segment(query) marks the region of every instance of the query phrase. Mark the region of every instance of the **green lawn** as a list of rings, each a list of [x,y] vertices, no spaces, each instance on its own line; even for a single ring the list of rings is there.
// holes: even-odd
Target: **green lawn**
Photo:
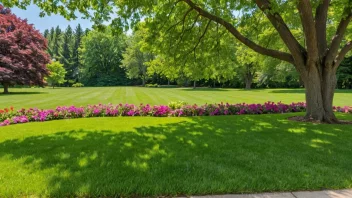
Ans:
[[[28,195],[60,197],[65,196],[134,196],[177,195],[235,193],[294,190],[308,190],[352,188],[352,138],[351,125],[320,125],[308,123],[299,123],[288,121],[287,117],[298,114],[285,114],[287,115],[234,116],[178,118],[131,117],[109,118],[99,118],[55,121],[42,123],[31,123],[0,128],[0,196],[11,196],[15,197]],[[352,120],[352,115],[339,114],[339,118]]]
[[[0,128],[0,197],[39,196],[61,197],[66,196],[166,196],[256,192],[298,190],[310,190],[352,188],[352,125],[327,125],[287,121],[288,117],[301,114],[290,114],[230,116],[177,118],[131,117],[76,119],[14,125]],[[231,89],[181,89],[122,87],[106,88],[19,89],[10,89],[16,93],[9,95],[0,95],[0,108],[11,106],[18,108],[27,107],[52,108],[62,105],[80,105],[104,103],[135,103],[166,104],[170,101],[180,100],[199,104],[220,102],[241,103],[262,103],[266,101],[281,101],[287,103],[304,101],[304,91],[299,89],[275,89],[246,91]],[[351,105],[352,91],[337,91],[335,105]],[[338,114],[340,119],[352,120],[352,114]]]
[[[56,106],[71,105],[81,105],[105,103],[111,103],[115,104],[122,103],[144,104],[148,103],[153,105],[160,104],[167,104],[171,101],[181,100],[193,104],[217,103],[221,102],[238,103],[246,102],[247,103],[263,103],[267,101],[272,101],[276,102],[281,101],[287,103],[305,101],[304,89],[263,89],[247,91],[238,89],[217,89],[199,88],[194,90],[186,88],[153,88],[131,87],[106,87],[104,88],[63,88],[53,89],[49,88],[9,89],[14,94],[8,95],[0,94],[0,108],[12,106],[16,108],[28,108],[32,107],[45,108],[55,108]],[[352,90],[338,90],[335,97],[335,105],[352,105],[351,99],[352,95]]]

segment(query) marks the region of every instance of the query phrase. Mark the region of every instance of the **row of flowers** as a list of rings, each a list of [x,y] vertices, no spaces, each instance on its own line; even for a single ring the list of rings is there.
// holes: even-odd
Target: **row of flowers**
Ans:
[[[189,105],[183,102],[172,102],[167,105],[158,105],[152,106],[148,104],[146,105],[141,104],[138,106],[131,104],[121,104],[117,105],[109,104],[90,105],[82,107],[77,107],[73,106],[67,107],[58,107],[55,109],[44,110],[35,108],[26,109],[22,109],[15,111],[13,107],[0,110],[0,126],[5,126],[13,124],[32,122],[42,122],[52,120],[68,119],[79,118],[100,117],[134,116],[143,116],[166,117],[201,116],[237,115],[248,114],[266,114],[279,113],[302,112],[306,110],[306,103],[294,103],[288,104],[269,102],[262,104],[228,104],[228,103],[197,105]],[[352,108],[348,107],[333,107],[336,112],[352,113]]]

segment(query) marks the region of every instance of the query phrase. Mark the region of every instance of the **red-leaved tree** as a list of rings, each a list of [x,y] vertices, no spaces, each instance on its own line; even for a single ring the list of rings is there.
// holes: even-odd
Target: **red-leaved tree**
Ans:
[[[49,74],[46,66],[50,61],[50,57],[47,53],[47,42],[40,32],[33,27],[33,25],[27,23],[27,20],[20,19],[16,15],[12,14],[10,9],[5,8],[0,4],[0,82],[4,88],[4,93],[8,93],[8,89],[9,85],[17,84],[24,85],[43,85],[45,76]]]

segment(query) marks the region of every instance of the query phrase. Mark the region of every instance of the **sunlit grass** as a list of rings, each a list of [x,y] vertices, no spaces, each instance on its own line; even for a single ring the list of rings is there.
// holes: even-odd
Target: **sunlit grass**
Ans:
[[[283,115],[235,116],[176,118],[133,117],[78,119],[16,125],[0,128],[0,197],[15,197],[28,195],[57,197],[68,196],[138,196],[211,194],[295,190],[310,190],[352,188],[352,143],[352,133],[350,125],[323,125],[288,121],[287,117],[298,114],[284,114]],[[352,115],[338,114],[339,118],[352,120]]]
[[[104,103],[111,103],[116,104],[123,103],[127,103],[139,105],[141,103],[154,105],[167,104],[171,101],[185,101],[191,104],[220,103],[220,102],[239,103],[263,103],[269,101],[277,102],[281,101],[285,103],[300,102],[305,101],[304,89],[261,89],[248,91],[237,89],[222,89],[200,88],[194,90],[190,88],[153,88],[131,87],[104,87],[102,88],[61,88],[55,89],[47,88],[9,89],[13,93],[9,95],[0,94],[0,108],[12,106],[16,108],[29,108],[33,107],[44,108],[54,108],[58,106],[95,104]],[[334,104],[342,106],[347,105],[351,105],[352,90],[337,90],[335,97]]]

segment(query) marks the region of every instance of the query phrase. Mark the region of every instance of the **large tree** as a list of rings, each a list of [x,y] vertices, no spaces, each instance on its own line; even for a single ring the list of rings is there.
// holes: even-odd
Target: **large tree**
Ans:
[[[83,2],[79,0],[71,0],[69,4],[64,0],[57,1],[55,6],[49,6],[49,2],[41,1],[35,1],[44,11],[48,13],[59,10],[61,14],[69,18],[74,16],[74,12],[78,10],[87,16],[92,14],[94,22],[106,21],[113,10],[117,10],[119,17],[113,20],[112,25],[121,26],[129,23],[134,24],[142,18],[152,18],[153,28],[159,31],[167,29],[178,28],[186,30],[190,28],[198,28],[200,33],[196,35],[199,39],[195,46],[200,42],[213,23],[219,24],[240,42],[260,54],[291,63],[299,73],[306,89],[306,95],[307,109],[306,118],[331,123],[338,122],[333,111],[334,90],[336,85],[336,71],[345,56],[352,48],[351,35],[346,33],[352,17],[351,0],[294,0],[290,1],[274,0],[254,0],[250,1],[236,0],[229,1],[209,0],[180,0],[158,1],[141,0],[119,1],[94,1],[88,0]],[[280,49],[269,48],[255,42],[239,31],[242,19],[246,20],[246,16],[255,17],[260,12],[270,24],[267,28],[274,28],[275,33],[280,37],[284,48]],[[22,1],[5,1],[9,5],[27,6],[30,1]],[[254,29],[257,24],[246,24]],[[97,12],[89,12],[91,8]],[[69,5],[66,11],[64,5]]]
[[[72,67],[73,71],[73,77],[77,82],[79,79],[79,70],[81,66],[81,64],[79,56],[79,49],[81,45],[82,39],[83,35],[84,37],[84,32],[79,23],[75,30],[73,48],[73,52],[72,57],[73,63]]]
[[[53,34],[52,44],[51,48],[52,54],[51,54],[53,58],[58,60],[59,58],[60,60],[60,53],[61,49],[60,51],[62,40],[62,31],[58,25],[55,29],[54,36]]]
[[[40,32],[33,27],[33,25],[28,24],[26,20],[21,19],[11,13],[10,9],[7,9],[0,5],[0,82],[4,87],[4,93],[8,93],[8,87],[13,84],[34,85],[44,85],[44,77],[49,73],[45,65],[50,62],[50,58],[46,51],[47,49],[47,42]]]
[[[75,71],[73,65],[73,33],[72,29],[70,25],[68,25],[65,32],[64,32],[62,40],[63,41],[62,44],[61,49],[59,62],[63,64],[66,71],[66,74],[65,79],[67,80],[67,84],[69,84],[69,81],[74,80]]]
[[[92,86],[105,86],[126,85],[126,80],[125,71],[120,67],[122,59],[122,53],[125,47],[125,35],[113,36],[110,29],[108,27],[103,31],[90,31],[87,35],[82,38],[82,43],[79,49],[80,56],[82,63],[82,81],[85,85]]]
[[[141,79],[142,81],[142,86],[145,86],[148,75],[147,72],[147,67],[148,65],[146,63],[154,59],[154,55],[148,50],[143,49],[145,36],[147,32],[147,29],[143,28],[141,24],[138,30],[133,32],[135,33],[128,39],[127,44],[127,48],[123,54],[123,58],[121,67],[125,69],[126,71],[127,76],[131,79]]]

